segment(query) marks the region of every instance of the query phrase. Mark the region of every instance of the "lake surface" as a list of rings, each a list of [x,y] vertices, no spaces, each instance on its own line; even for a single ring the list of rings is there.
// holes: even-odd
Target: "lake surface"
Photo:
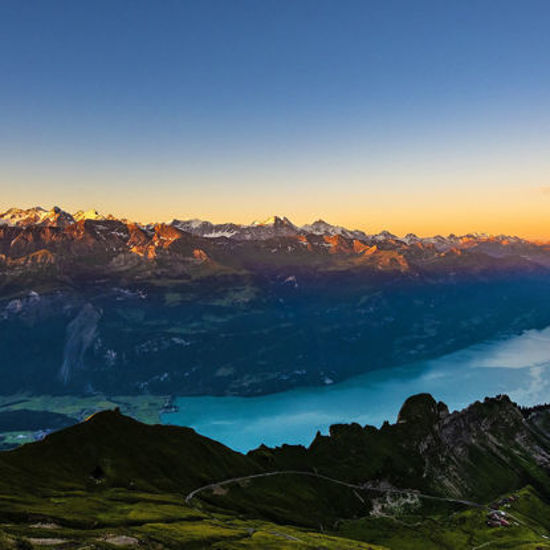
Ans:
[[[245,452],[264,443],[269,446],[285,443],[309,445],[318,430],[325,434],[331,424],[355,422],[380,426],[384,420],[395,421],[400,408],[406,398],[414,393],[429,392],[437,399],[446,402],[451,410],[460,409],[476,400],[506,392],[518,404],[529,406],[550,401],[550,326],[542,331],[532,330],[508,339],[480,344],[437,359],[372,372],[349,379],[342,383],[320,387],[308,387],[260,397],[183,397],[176,400],[180,412],[163,414],[162,421],[167,424],[191,426],[199,433],[217,440],[236,450]]]

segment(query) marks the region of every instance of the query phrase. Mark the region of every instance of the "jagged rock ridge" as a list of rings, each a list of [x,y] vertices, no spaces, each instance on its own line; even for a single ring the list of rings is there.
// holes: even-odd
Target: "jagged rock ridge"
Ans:
[[[448,275],[489,271],[537,270],[550,268],[550,250],[547,246],[508,236],[472,235],[423,238],[411,234],[400,238],[386,231],[370,235],[363,232],[329,224],[321,220],[299,228],[286,218],[275,217],[249,225],[217,224],[199,220],[173,220],[169,223],[143,225],[102,215],[94,210],[69,214],[56,206],[48,211],[39,207],[24,210],[13,208],[0,215],[0,276],[19,273],[34,268],[49,271],[49,278],[94,277],[124,273],[137,279],[161,274],[173,277],[189,276],[198,269],[203,273],[236,272],[295,267],[314,269],[357,269],[383,272]]]

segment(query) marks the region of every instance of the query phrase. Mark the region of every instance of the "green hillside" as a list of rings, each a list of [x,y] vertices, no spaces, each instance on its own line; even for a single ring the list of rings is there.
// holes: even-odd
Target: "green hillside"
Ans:
[[[49,435],[44,440],[0,453],[0,549],[57,548],[100,549],[113,548],[324,548],[328,549],[385,548],[400,550],[498,548],[550,549],[550,508],[548,408],[523,412],[505,396],[484,401],[452,414],[428,395],[418,395],[405,402],[396,425],[385,424],[380,430],[356,425],[333,426],[328,436],[319,435],[309,447],[289,446],[273,449],[263,447],[244,456],[187,428],[143,424],[112,410],[98,413],[82,423]]]

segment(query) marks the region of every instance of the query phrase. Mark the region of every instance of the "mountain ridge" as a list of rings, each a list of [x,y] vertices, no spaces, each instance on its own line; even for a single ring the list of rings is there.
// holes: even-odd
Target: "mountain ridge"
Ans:
[[[248,224],[231,222],[215,223],[200,219],[191,219],[183,220],[175,218],[163,224],[180,228],[196,236],[203,236],[207,235],[211,238],[231,233],[231,227],[235,234],[227,237],[246,238],[252,238],[244,233],[242,237],[240,231],[265,228],[284,229],[290,234],[312,234],[333,236],[338,235],[359,239],[374,238],[378,240],[399,240],[408,244],[415,242],[441,243],[447,241],[454,244],[458,244],[462,241],[470,239],[516,242],[536,242],[516,236],[500,234],[496,235],[484,233],[469,233],[458,236],[452,233],[447,236],[438,235],[423,237],[410,233],[402,237],[385,230],[370,234],[358,229],[349,229],[343,226],[331,224],[322,219],[300,226],[293,223],[285,216],[274,215],[265,220],[255,220]],[[119,221],[128,224],[134,224],[147,230],[163,223],[161,221],[142,223],[122,217],[117,217],[110,214],[104,215],[93,208],[86,210],[80,210],[70,213],[57,206],[47,209],[40,206],[26,208],[12,207],[5,211],[0,213],[0,225],[23,227],[33,225],[41,225],[51,227],[65,227],[70,224],[85,220],[102,221],[106,220]],[[263,238],[261,231],[257,231],[256,238]]]
[[[386,273],[417,276],[452,276],[457,273],[470,273],[550,270],[550,247],[515,237],[478,234],[440,236],[421,238],[411,234],[401,238],[386,231],[370,235],[358,230],[350,230],[318,220],[312,224],[299,227],[286,218],[275,217],[248,225],[212,223],[200,220],[174,220],[170,222],[144,225],[100,214],[94,210],[70,214],[56,207],[48,211],[40,207],[25,210],[11,209],[0,216],[0,285],[4,276],[10,284],[18,285],[18,278],[29,277],[32,270],[40,272],[51,281],[104,277],[141,280],[153,277],[192,278],[223,274],[256,273],[281,269],[305,269],[319,272],[358,270],[367,273]]]
[[[0,454],[0,543],[5,549],[34,548],[52,542],[56,547],[106,549],[119,544],[156,550],[176,548],[303,548],[395,550],[469,549],[484,544],[500,549],[547,550],[550,531],[550,435],[548,406],[523,411],[505,395],[489,398],[452,413],[429,394],[416,394],[405,401],[396,424],[384,424],[380,429],[356,424],[333,425],[328,435],[318,435],[308,447],[284,445],[276,448],[260,447],[244,456],[185,427],[144,425],[113,410],[97,413],[81,423],[48,435],[45,439]]]

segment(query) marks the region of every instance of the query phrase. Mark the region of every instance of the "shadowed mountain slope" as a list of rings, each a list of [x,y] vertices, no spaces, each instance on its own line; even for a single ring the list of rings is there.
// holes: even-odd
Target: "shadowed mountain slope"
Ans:
[[[253,460],[233,451],[219,443],[199,435],[190,428],[143,424],[115,411],[105,411],[94,415],[84,422],[52,434],[41,441],[26,445],[13,451],[0,453],[0,485],[42,490],[107,488],[116,486],[151,491],[189,491],[199,485],[218,479],[223,479],[227,474],[244,475],[258,471],[258,466]]]

